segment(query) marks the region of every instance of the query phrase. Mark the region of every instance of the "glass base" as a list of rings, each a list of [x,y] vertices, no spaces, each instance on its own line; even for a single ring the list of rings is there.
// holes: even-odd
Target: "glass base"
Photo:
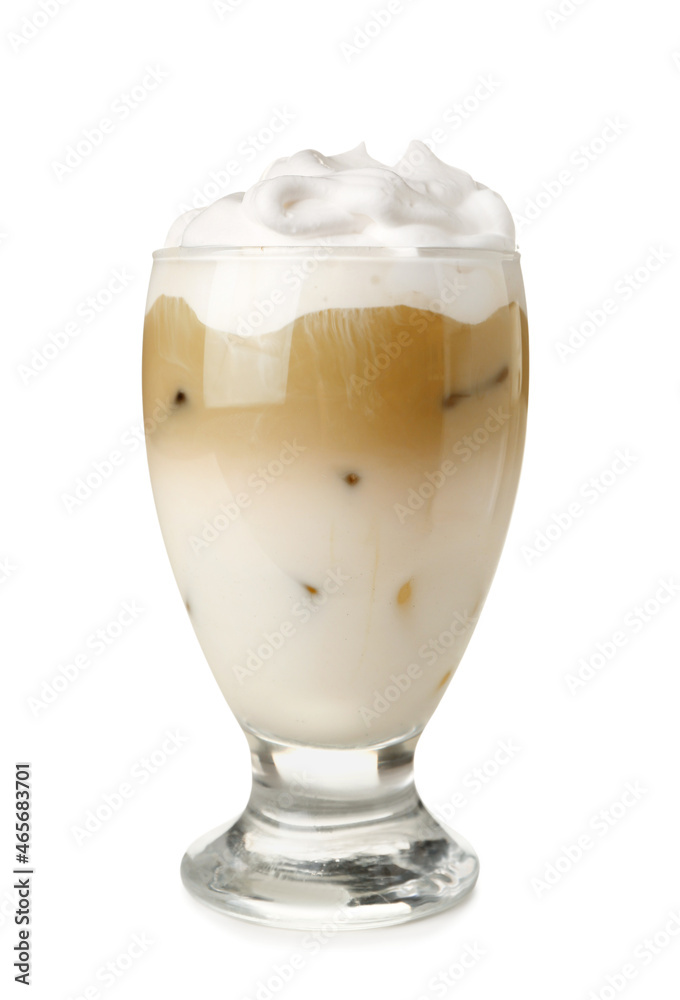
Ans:
[[[209,833],[194,844],[183,857],[181,872],[185,887],[201,901],[215,909],[249,921],[287,928],[336,930],[386,926],[428,916],[453,906],[472,890],[478,875],[478,859],[468,844],[442,827],[423,807],[413,783],[413,754],[418,737],[387,746],[348,750],[317,749],[281,744],[247,732],[253,759],[253,788],[247,808],[236,822]]]

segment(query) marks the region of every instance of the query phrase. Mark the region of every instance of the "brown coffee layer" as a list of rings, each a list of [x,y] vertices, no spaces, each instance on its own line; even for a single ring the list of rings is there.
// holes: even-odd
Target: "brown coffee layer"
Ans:
[[[183,299],[160,296],[146,316],[144,350],[144,415],[151,420],[155,409],[166,415],[154,431],[154,443],[179,455],[215,450],[219,452],[275,454],[284,438],[300,438],[308,449],[356,455],[359,468],[363,454],[379,454],[389,464],[415,454],[427,464],[440,455],[447,428],[455,424],[461,434],[473,431],[487,407],[515,399],[519,390],[520,316],[516,303],[501,308],[483,322],[471,326],[430,311],[403,306],[365,309],[336,309],[304,315],[282,330],[259,337],[244,338],[207,329]],[[348,487],[361,488],[359,472],[349,467],[343,477]]]

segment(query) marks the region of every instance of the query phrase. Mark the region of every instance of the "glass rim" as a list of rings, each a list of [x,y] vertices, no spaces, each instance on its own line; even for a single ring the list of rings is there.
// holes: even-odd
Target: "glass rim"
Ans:
[[[399,259],[426,260],[439,258],[481,260],[485,259],[519,261],[521,252],[475,247],[414,247],[312,244],[285,246],[211,246],[169,247],[158,249],[152,253],[153,260],[196,260],[297,258],[315,256],[319,250],[331,251],[316,258],[321,262],[327,259],[359,259],[363,257],[370,259]]]

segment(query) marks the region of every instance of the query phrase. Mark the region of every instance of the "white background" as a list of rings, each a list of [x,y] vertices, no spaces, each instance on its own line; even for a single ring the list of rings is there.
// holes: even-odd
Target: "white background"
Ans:
[[[12,780],[17,759],[33,764],[33,994],[41,1000],[89,996],[248,998],[296,951],[305,954],[305,966],[278,995],[299,1000],[355,996],[410,1000],[452,995],[468,997],[676,999],[680,977],[680,933],[657,937],[654,957],[645,947],[680,908],[678,785],[677,595],[654,604],[661,581],[680,581],[677,526],[680,357],[677,341],[680,15],[671,0],[583,0],[560,20],[546,16],[560,1],[401,0],[388,26],[356,53],[342,48],[385,1],[245,0],[219,12],[206,0],[72,0],[25,42],[13,38],[41,8],[28,0],[5,0],[1,14],[3,137],[1,217],[3,466],[0,607],[4,624],[0,858],[0,972],[11,981],[14,928]],[[543,192],[532,222],[519,228],[533,348],[530,423],[522,481],[507,544],[484,614],[453,685],[422,739],[416,766],[421,795],[432,809],[450,812],[456,792],[466,800],[451,822],[479,851],[482,876],[470,901],[442,916],[394,929],[332,936],[314,956],[299,932],[273,931],[222,918],[192,901],[180,884],[177,865],[188,843],[241,810],[250,784],[246,744],[200,653],[170,571],[157,523],[142,449],[127,445],[139,425],[141,329],[151,256],[175,216],[228,160],[237,160],[233,191],[251,184],[271,159],[310,146],[333,154],[366,139],[372,155],[394,162],[412,137],[427,138],[444,126],[434,151],[502,193],[517,218]],[[72,831],[164,741],[169,730],[186,741],[106,824],[79,845]],[[133,599],[144,612],[45,709],[32,712],[29,701]],[[145,78],[149,66],[168,75],[78,166],[64,174],[54,164]],[[117,268],[131,275],[128,286],[37,373],[25,369]],[[114,449],[125,460],[87,500],[69,512],[62,497]],[[125,955],[136,933],[152,944],[110,987],[98,970]],[[249,138],[265,129],[277,108],[295,119],[254,156]],[[483,956],[455,984],[456,962],[468,944]],[[591,658],[599,668],[573,693],[566,680]],[[562,360],[557,347],[585,322],[583,344]],[[519,748],[502,768],[490,763],[501,739]],[[626,640],[608,661],[596,654],[616,631]],[[585,834],[591,846],[572,864],[562,854]],[[458,127],[444,124],[447,110],[462,102],[468,111]],[[469,775],[476,766],[496,773],[475,793]],[[605,323],[586,325],[607,298],[615,304]],[[629,782],[638,797],[594,819],[621,799]],[[610,474],[617,449],[628,453],[628,467]],[[473,98],[481,77],[494,82],[486,99]],[[662,260],[654,273],[643,269],[653,248]],[[564,512],[575,502],[583,511],[568,527]],[[552,523],[542,554],[528,551]],[[633,609],[648,603],[644,625]],[[553,864],[553,885],[540,888]]]

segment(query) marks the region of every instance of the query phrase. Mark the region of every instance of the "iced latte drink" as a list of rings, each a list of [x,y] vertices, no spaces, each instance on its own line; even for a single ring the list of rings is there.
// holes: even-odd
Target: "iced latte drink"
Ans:
[[[355,923],[391,923],[450,905],[477,877],[474,855],[434,827],[405,776],[418,736],[451,681],[480,614],[502,549],[519,476],[526,418],[527,360],[525,304],[510,215],[499,197],[414,142],[396,168],[383,167],[361,148],[335,158],[308,151],[274,165],[257,186],[179,220],[154,262],[144,333],[144,399],[151,478],[163,536],[191,623],[222,691],[249,739],[256,763],[253,799],[239,823],[185,858],[185,880],[205,901],[250,919],[308,927],[329,909],[315,897],[312,873],[346,855],[338,896]],[[370,843],[387,835],[372,811],[381,801],[412,808],[410,842],[441,844],[440,870],[458,871],[454,888],[405,904],[399,879],[385,890],[384,906],[369,906],[351,879],[377,865]],[[271,870],[272,831],[289,828],[288,844],[274,846],[291,883],[282,901],[270,887],[265,908],[242,872]],[[339,788],[325,779],[342,759],[356,772],[358,754],[373,762],[374,778],[366,788]],[[296,755],[317,761],[301,791],[286,790],[284,771]],[[305,825],[324,830],[312,862],[295,836]],[[363,824],[365,845],[337,846],[337,831]],[[385,782],[386,760],[402,778]],[[290,909],[302,890],[304,906]]]

